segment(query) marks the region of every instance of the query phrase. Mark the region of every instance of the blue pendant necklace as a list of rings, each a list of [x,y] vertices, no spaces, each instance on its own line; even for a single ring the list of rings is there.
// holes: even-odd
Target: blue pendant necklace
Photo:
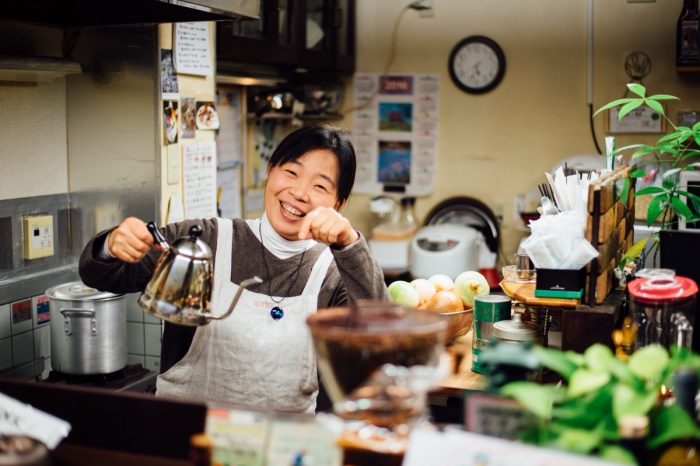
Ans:
[[[262,249],[261,248],[262,260],[265,267],[268,287],[268,295],[275,304],[271,309],[269,313],[271,318],[276,321],[281,320],[284,316],[285,312],[280,306],[285,297],[289,295],[291,288],[297,281],[306,250],[306,247],[302,252],[299,263],[296,268],[296,272],[292,281],[291,279],[286,293],[281,299],[277,300],[273,297],[271,290],[271,283],[272,279],[268,265],[265,259],[265,250],[261,226],[262,226],[262,219],[259,225],[259,232]]]

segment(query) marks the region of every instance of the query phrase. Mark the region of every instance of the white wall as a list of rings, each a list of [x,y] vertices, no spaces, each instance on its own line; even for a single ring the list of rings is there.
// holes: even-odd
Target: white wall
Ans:
[[[0,132],[2,142],[0,146],[0,200],[3,200],[67,192],[68,183],[67,174],[66,92],[65,79],[59,79],[50,83],[42,83],[35,85],[16,85],[0,82]]]

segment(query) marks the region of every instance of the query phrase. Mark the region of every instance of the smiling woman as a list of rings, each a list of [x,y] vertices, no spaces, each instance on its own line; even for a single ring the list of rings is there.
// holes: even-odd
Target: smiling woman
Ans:
[[[201,240],[208,244],[214,256],[212,314],[222,314],[244,279],[257,275],[264,279],[262,285],[243,290],[234,313],[226,319],[204,327],[182,327],[166,322],[161,351],[161,372],[157,385],[157,395],[231,403],[254,408],[314,412],[319,387],[315,353],[305,320],[318,309],[344,305],[364,298],[388,299],[381,270],[372,258],[364,238],[340,212],[351,192],[355,175],[355,153],[347,137],[336,128],[311,126],[299,129],[287,136],[272,154],[264,198],[265,212],[261,218],[248,220],[213,218],[167,225],[162,231],[168,241],[185,236],[194,223],[202,226]],[[98,234],[85,248],[80,263],[81,278],[87,285],[115,292],[141,292],[151,277],[159,252],[152,248],[154,242],[143,221],[128,217],[116,228]]]

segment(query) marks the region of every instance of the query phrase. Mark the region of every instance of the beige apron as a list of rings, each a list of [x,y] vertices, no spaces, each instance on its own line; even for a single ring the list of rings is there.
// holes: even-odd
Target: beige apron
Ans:
[[[328,248],[319,257],[300,296],[284,298],[278,305],[268,296],[244,290],[233,312],[228,318],[197,328],[191,345],[185,357],[157,378],[157,395],[208,401],[232,403],[255,408],[302,412],[315,412],[318,389],[316,358],[310,333],[305,322],[307,316],[316,312],[319,292],[333,257]],[[218,234],[213,287],[212,308],[215,314],[224,314],[238,287],[230,280],[233,222],[227,219],[217,219]],[[284,309],[284,316],[278,320],[271,318],[270,311],[276,305]]]

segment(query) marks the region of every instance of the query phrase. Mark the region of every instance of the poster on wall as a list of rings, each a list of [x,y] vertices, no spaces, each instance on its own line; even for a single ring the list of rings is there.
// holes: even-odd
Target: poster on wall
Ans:
[[[216,202],[217,191],[216,168],[216,141],[206,141],[202,142],[190,142],[183,144],[183,182],[185,218],[190,219],[215,217],[217,213]]]
[[[178,101],[163,101],[163,105],[164,139],[165,145],[173,144],[178,142]]]
[[[175,23],[174,28],[174,66],[177,73],[204,76],[209,76],[213,75],[211,47],[209,32],[209,24],[206,22],[189,22],[185,23]]]
[[[178,98],[179,88],[177,75],[175,72],[173,61],[173,51],[170,49],[160,49],[161,71],[161,91],[162,99],[167,99],[172,100]]]
[[[437,150],[438,111],[439,89],[437,75],[425,74],[408,74],[382,75],[374,73],[357,73],[354,79],[353,106],[359,109],[354,114],[352,137],[357,156],[357,173],[354,191],[374,195],[384,192],[400,192],[413,196],[430,194],[434,187],[435,162]]]

